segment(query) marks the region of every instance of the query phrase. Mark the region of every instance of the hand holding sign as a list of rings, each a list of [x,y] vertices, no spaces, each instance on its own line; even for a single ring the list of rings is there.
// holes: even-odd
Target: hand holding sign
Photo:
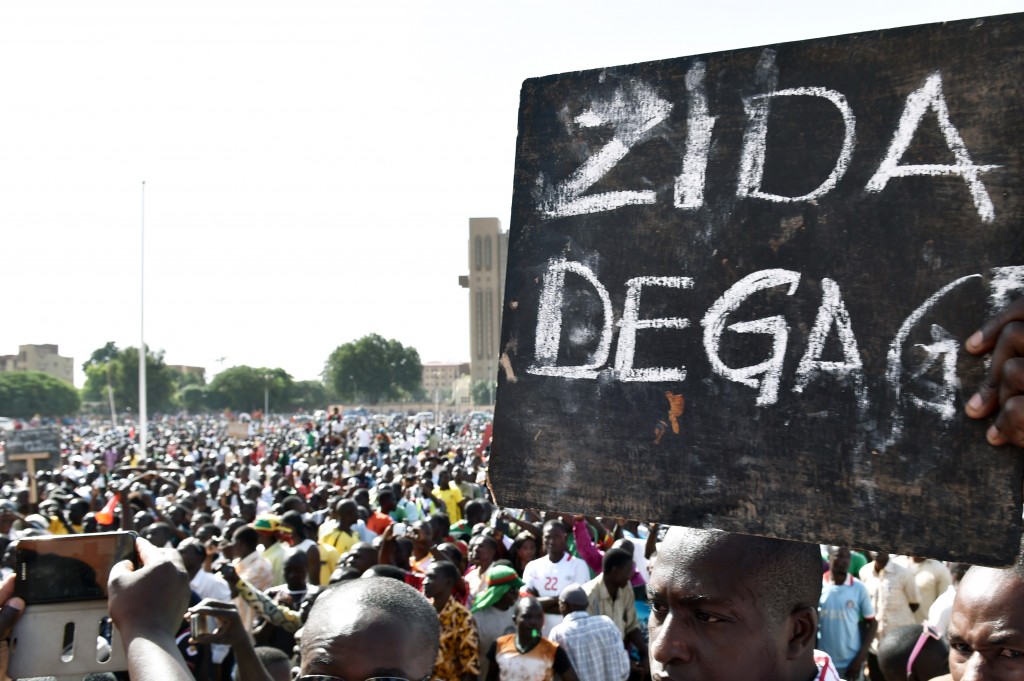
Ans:
[[[996,446],[1009,443],[1024,448],[1024,299],[1018,299],[989,320],[966,341],[966,350],[976,355],[992,352],[992,360],[988,377],[968,403],[965,410],[968,416],[977,419],[984,418],[998,411],[995,422],[986,433],[989,443]]]

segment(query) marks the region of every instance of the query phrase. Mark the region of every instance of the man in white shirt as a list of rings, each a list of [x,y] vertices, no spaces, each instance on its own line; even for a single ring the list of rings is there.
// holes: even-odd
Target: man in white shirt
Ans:
[[[190,537],[181,541],[177,548],[190,579],[190,588],[201,599],[212,599],[223,602],[230,601],[231,597],[230,587],[220,575],[211,573],[203,569],[204,562],[206,555],[206,548],[199,540]],[[211,659],[214,665],[220,665],[230,650],[230,646],[223,644],[211,644]],[[211,631],[216,627],[216,623],[211,621]]]
[[[553,627],[563,620],[558,608],[558,597],[563,589],[570,584],[582,584],[590,580],[590,571],[584,561],[571,555],[567,549],[567,529],[560,520],[548,520],[543,527],[543,544],[546,554],[528,563],[523,574],[526,590],[538,596],[545,613],[545,620],[542,636],[547,637]]]

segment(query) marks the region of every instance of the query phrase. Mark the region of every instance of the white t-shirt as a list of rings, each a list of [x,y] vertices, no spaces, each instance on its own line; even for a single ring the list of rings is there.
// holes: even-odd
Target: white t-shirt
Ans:
[[[545,555],[532,561],[525,566],[523,578],[526,587],[533,587],[541,597],[550,597],[557,598],[563,589],[571,584],[582,585],[591,579],[589,569],[584,561],[566,552],[560,561],[554,563]],[[542,635],[547,637],[552,627],[560,623],[563,619],[561,615],[556,613],[545,613],[545,622]]]
[[[956,593],[956,587],[950,585],[932,604],[927,614],[927,621],[937,627],[941,634],[945,635],[951,616],[951,612]]]

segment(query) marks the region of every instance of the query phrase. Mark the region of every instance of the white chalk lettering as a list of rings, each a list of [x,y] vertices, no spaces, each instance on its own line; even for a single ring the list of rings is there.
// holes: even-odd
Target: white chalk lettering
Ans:
[[[582,127],[611,126],[614,136],[597,152],[591,156],[573,173],[558,185],[545,187],[540,205],[541,210],[547,218],[557,218],[611,210],[628,205],[653,204],[657,197],[653,190],[603,192],[584,196],[583,194],[624,158],[632,147],[650,138],[656,126],[668,117],[674,105],[659,97],[654,88],[637,81],[618,88],[610,100],[595,101],[590,108],[576,117],[574,122]]]
[[[962,277],[948,284],[931,296],[908,316],[901,325],[891,344],[887,353],[887,363],[886,380],[892,392],[893,403],[891,419],[892,427],[883,447],[887,447],[899,441],[903,431],[902,380],[904,346],[911,331],[936,304],[951,291],[970,280],[981,277],[980,273]]]
[[[915,395],[910,396],[911,402],[920,408],[934,412],[947,422],[957,414],[955,402],[960,383],[957,374],[957,355],[960,344],[947,330],[934,323],[931,328],[932,344],[915,344],[915,348],[921,350],[925,356],[923,360],[911,374],[911,378],[919,379],[934,366],[941,357],[942,364],[942,382],[936,385],[932,383],[928,386],[934,394],[933,399],[925,400]]]
[[[689,277],[636,277],[625,282],[627,287],[622,318],[619,323],[620,332],[615,362],[615,367],[618,378],[623,381],[683,381],[686,376],[685,367],[671,368],[663,367],[633,368],[635,351],[637,330],[662,328],[683,329],[689,326],[689,320],[684,318],[665,318],[639,319],[639,310],[642,288],[646,286],[658,286],[677,289],[692,288],[693,280]]]
[[[867,408],[868,402],[863,373],[863,364],[852,326],[851,321],[837,283],[829,278],[823,278],[821,283],[822,287],[822,301],[813,327],[807,342],[807,348],[798,365],[795,384],[793,390],[798,393],[803,391],[812,379],[816,378],[821,371],[831,373],[841,378],[852,380],[858,404],[862,410]],[[834,325],[842,349],[843,361],[821,361],[827,336]]]
[[[536,363],[527,370],[532,374],[570,378],[597,378],[598,371],[608,360],[612,340],[613,312],[608,292],[589,268],[580,263],[561,258],[550,260],[548,270],[544,275],[535,338]],[[596,291],[602,303],[603,311],[602,331],[598,345],[588,364],[573,366],[557,366],[559,344],[561,337],[563,292],[566,272],[573,273],[585,279]]]
[[[750,196],[774,202],[786,203],[813,200],[831,191],[848,170],[855,143],[855,117],[844,95],[834,90],[820,87],[802,87],[781,90],[744,99],[744,106],[748,119],[748,126],[744,136],[737,190],[737,197]],[[766,153],[770,102],[772,98],[782,96],[803,96],[824,98],[836,106],[842,117],[844,125],[844,140],[839,156],[829,176],[814,190],[801,196],[789,197],[761,191]]]
[[[1007,267],[992,268],[992,278],[990,282],[990,295],[989,299],[990,311],[994,313],[1006,307],[1016,297],[1010,294],[1024,290],[1024,266],[1010,266]]]
[[[679,208],[690,209],[700,208],[704,202],[704,191],[708,158],[716,118],[710,115],[704,83],[705,71],[705,63],[698,61],[691,66],[685,77],[685,83],[689,99],[686,149],[681,173],[676,179],[674,197],[674,205]]]
[[[983,173],[1001,167],[997,165],[974,165],[961,135],[951,122],[948,108],[942,89],[942,74],[937,71],[928,76],[923,86],[909,95],[888,151],[875,174],[865,186],[868,192],[881,192],[892,177],[959,175],[965,181],[975,207],[982,221],[990,224],[994,219],[994,208],[989,195],[979,176]],[[948,165],[932,164],[899,165],[899,161],[907,150],[925,114],[929,110],[934,111],[947,146],[953,153],[956,162]]]
[[[712,370],[725,378],[759,390],[756,405],[763,406],[774,404],[778,397],[778,389],[789,331],[788,325],[782,315],[726,326],[727,315],[736,310],[746,298],[758,291],[778,286],[788,285],[787,295],[793,295],[799,283],[800,273],[781,269],[768,269],[748,275],[732,286],[712,305],[701,322],[704,328],[703,342]],[[770,357],[756,365],[739,368],[728,367],[721,359],[719,353],[722,332],[727,328],[740,333],[760,333],[773,335],[773,349]]]

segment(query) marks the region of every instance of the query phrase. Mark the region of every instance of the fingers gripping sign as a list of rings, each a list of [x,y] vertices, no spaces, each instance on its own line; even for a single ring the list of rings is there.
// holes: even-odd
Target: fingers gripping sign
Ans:
[[[0,609],[0,645],[0,679],[6,681],[9,677],[7,672],[10,655],[10,647],[9,636],[15,623],[24,611],[25,605],[23,599],[14,596],[15,575],[11,574],[0,583],[0,601],[3,605]]]
[[[985,418],[995,414],[996,418],[986,435],[990,444],[997,446],[1008,444],[1024,447],[1024,298],[1015,301],[985,323],[966,342],[966,349],[973,354],[980,355],[991,352],[991,365],[986,379],[967,403],[965,410],[969,417],[977,419]]]

